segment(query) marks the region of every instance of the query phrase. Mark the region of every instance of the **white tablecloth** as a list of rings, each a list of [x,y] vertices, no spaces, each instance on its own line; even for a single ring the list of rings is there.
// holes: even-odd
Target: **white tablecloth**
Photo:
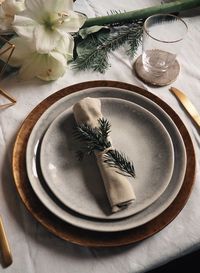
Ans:
[[[6,269],[0,268],[0,272],[15,273],[70,273],[74,272],[91,273],[116,273],[145,272],[151,269],[192,251],[200,247],[200,176],[199,169],[200,161],[198,156],[200,144],[199,134],[172,94],[168,91],[169,87],[157,88],[151,88],[145,85],[133,75],[132,70],[133,61],[123,53],[123,49],[110,54],[111,67],[103,74],[85,71],[79,72],[69,69],[63,77],[54,82],[44,82],[36,79],[29,81],[20,81],[15,75],[1,81],[1,87],[18,99],[16,105],[0,111],[0,214],[2,215],[10,243],[14,260],[12,265]],[[118,247],[111,249],[93,249],[82,247],[63,241],[46,231],[27,211],[16,192],[12,177],[11,160],[13,144],[18,130],[21,124],[30,111],[40,102],[48,96],[62,88],[78,82],[97,79],[106,80],[115,80],[129,83],[144,87],[168,103],[175,110],[185,123],[193,139],[197,157],[197,165],[196,182],[188,202],[176,219],[165,228],[154,236],[139,243],[125,247]],[[200,111],[200,48],[199,44],[200,38],[200,10],[195,10],[181,14],[190,28],[182,50],[178,57],[181,67],[181,72],[174,86],[185,91]],[[125,0],[121,1],[111,0],[76,0],[75,9],[84,12],[90,17],[104,15],[111,10],[131,10],[160,3],[162,1],[144,0]]]

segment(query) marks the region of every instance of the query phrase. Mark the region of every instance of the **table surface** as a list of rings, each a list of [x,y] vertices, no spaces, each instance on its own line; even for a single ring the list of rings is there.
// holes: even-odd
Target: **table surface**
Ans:
[[[37,79],[21,82],[17,76],[11,76],[1,81],[1,88],[7,91],[17,99],[16,105],[0,111],[0,204],[0,213],[3,218],[13,254],[13,264],[4,270],[0,264],[0,272],[17,273],[41,272],[45,273],[88,272],[99,273],[104,272],[109,273],[113,272],[124,273],[145,272],[169,261],[200,248],[200,212],[199,208],[200,192],[199,154],[200,140],[198,132],[175,98],[168,90],[169,86],[158,88],[149,87],[136,78],[132,71],[133,62],[137,56],[133,59],[126,56],[121,49],[110,54],[111,67],[103,74],[95,72],[77,72],[69,68],[63,77],[53,82],[44,82]],[[64,87],[88,80],[115,80],[130,83],[145,88],[158,96],[171,106],[178,114],[186,125],[194,144],[197,161],[197,170],[194,188],[186,205],[175,220],[157,234],[139,243],[125,247],[118,247],[111,249],[98,249],[82,247],[58,239],[43,228],[27,211],[17,194],[13,181],[11,164],[12,156],[12,150],[16,135],[24,119],[35,106],[48,96]],[[181,73],[173,85],[186,93],[200,111],[200,71],[199,67],[200,61],[200,8],[180,14],[188,24],[189,30],[182,49],[178,57],[181,68]],[[112,10],[132,10],[158,4],[162,1],[144,0],[125,0],[121,1],[109,0],[77,0],[74,9],[85,13],[90,17],[103,15]],[[139,47],[137,55],[141,52]]]

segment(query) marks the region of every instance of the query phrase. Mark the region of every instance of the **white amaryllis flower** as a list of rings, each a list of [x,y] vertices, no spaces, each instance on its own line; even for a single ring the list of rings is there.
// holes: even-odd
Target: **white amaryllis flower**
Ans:
[[[72,33],[77,32],[84,23],[86,19],[84,15],[73,11],[73,0],[25,0],[26,10],[22,14],[15,16],[13,27],[16,32],[19,36],[27,38],[35,43],[37,51],[41,53],[47,53],[51,51],[56,47],[63,35],[67,33]]]
[[[8,32],[12,31],[12,23],[16,14],[24,10],[25,9],[24,0],[3,0],[5,1],[0,0],[0,30],[4,32]]]
[[[44,54],[38,53],[31,42],[21,37],[17,37],[10,40],[10,44],[11,43],[15,45],[15,49],[9,61],[9,64],[14,67],[20,67],[19,74],[20,78],[25,79],[30,79],[36,77],[46,81],[55,80],[62,76],[66,70],[68,60],[72,59],[73,55],[73,49],[74,45],[73,43],[73,39],[70,35],[66,34],[60,41],[60,46],[52,51]],[[1,55],[1,60],[6,61],[8,57],[8,52]],[[0,49],[0,53],[4,51],[8,45],[5,45]]]

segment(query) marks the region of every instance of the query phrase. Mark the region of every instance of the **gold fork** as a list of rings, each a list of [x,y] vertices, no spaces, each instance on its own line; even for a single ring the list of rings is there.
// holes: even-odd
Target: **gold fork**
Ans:
[[[6,267],[12,264],[12,256],[10,248],[8,241],[3,224],[3,222],[1,216],[0,217],[0,245],[2,253],[2,255],[4,262],[4,266],[6,266]]]

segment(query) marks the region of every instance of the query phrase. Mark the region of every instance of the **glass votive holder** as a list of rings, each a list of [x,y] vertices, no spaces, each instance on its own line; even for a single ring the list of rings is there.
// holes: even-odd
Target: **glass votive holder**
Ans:
[[[142,51],[142,55],[138,59],[135,64],[136,72],[138,76],[148,83],[155,85],[165,85],[169,84],[175,80],[179,73],[180,67],[178,62],[176,58],[181,48],[183,41],[188,29],[187,24],[180,18],[174,15],[168,14],[157,14],[147,18],[144,24],[143,31]]]

